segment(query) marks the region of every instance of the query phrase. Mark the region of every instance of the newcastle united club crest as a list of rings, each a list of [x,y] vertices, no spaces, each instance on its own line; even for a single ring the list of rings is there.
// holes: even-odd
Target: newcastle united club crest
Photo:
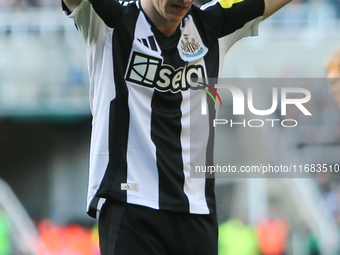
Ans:
[[[181,40],[181,47],[183,55],[184,55],[187,57],[194,57],[200,55],[202,52],[203,54],[203,49],[197,41],[193,38],[192,37],[190,42],[189,39],[189,34],[184,34],[185,41],[183,40]]]

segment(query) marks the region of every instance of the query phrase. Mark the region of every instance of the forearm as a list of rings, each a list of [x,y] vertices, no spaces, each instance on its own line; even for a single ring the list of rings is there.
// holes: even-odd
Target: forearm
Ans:
[[[265,8],[263,20],[267,18],[284,6],[289,3],[293,1],[294,0],[265,0]]]

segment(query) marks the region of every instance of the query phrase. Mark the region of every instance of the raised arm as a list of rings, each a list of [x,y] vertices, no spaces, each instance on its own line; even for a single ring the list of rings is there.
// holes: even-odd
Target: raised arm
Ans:
[[[265,0],[265,8],[264,15],[263,19],[265,19],[272,15],[274,13],[287,4],[293,0]]]
[[[94,10],[97,14],[104,22],[108,27],[112,28],[115,26],[122,16],[123,12],[123,8],[122,3],[124,2],[120,2],[117,0],[88,0],[91,4]],[[71,13],[78,7],[82,0],[62,0],[65,5],[63,8],[66,6],[69,12]]]

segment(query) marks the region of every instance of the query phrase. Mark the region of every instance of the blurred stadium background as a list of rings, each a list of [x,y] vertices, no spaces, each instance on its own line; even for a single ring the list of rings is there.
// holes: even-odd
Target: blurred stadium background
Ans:
[[[0,238],[0,255],[21,254],[99,254],[95,221],[91,220],[85,213],[88,159],[91,119],[88,101],[88,79],[84,47],[72,22],[63,15],[58,1],[44,0],[0,0]],[[275,255],[340,254],[340,183],[336,173],[321,176],[313,174],[306,178],[238,178],[217,178],[218,217],[221,228],[221,255],[239,255],[254,254]],[[295,0],[294,2],[261,24],[258,38],[245,39],[237,43],[231,50],[225,61],[225,76],[236,78],[302,78],[323,79],[325,75],[323,64],[328,55],[340,46],[340,0]],[[275,164],[287,163],[306,164],[315,163],[338,164],[340,160],[340,111],[328,93],[328,85],[310,87],[314,99],[309,107],[316,113],[312,122],[293,110],[288,113],[300,122],[294,133],[279,127],[264,129],[220,128],[217,133],[216,162],[227,165],[259,165],[266,161]],[[269,101],[266,88],[259,86],[259,101]],[[222,116],[231,104],[226,103],[220,110]],[[227,141],[227,147],[220,141]]]

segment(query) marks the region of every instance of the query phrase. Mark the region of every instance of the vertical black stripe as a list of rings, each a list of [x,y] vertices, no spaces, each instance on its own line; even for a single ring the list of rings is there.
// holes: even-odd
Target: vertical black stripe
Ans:
[[[182,96],[180,92],[176,93],[168,92],[160,92],[155,89],[151,104],[152,109],[151,124],[151,138],[156,147],[157,164],[159,176],[159,205],[160,209],[169,210],[173,210],[185,212],[189,212],[189,202],[184,190],[184,178],[181,139],[181,133],[182,129],[181,122],[182,114],[181,110]],[[169,65],[176,69],[185,65],[185,63],[180,57],[177,49],[177,45],[181,35],[180,29],[177,29],[175,33],[168,37],[154,27],[151,27],[158,44],[162,51],[162,56],[165,64]],[[149,41],[154,40],[149,37]]]
[[[153,36],[150,36],[148,37],[151,48],[153,51],[157,51],[157,48],[155,40]]]
[[[149,48],[147,41],[145,38],[142,38],[142,41],[145,46]]]
[[[183,162],[182,158],[181,133],[182,129],[181,122],[182,113],[180,107],[181,107],[182,97],[181,93],[161,92],[155,90],[151,104],[152,109],[151,124],[151,138],[156,147],[157,164],[159,176],[159,205],[160,209],[169,210],[176,210],[185,212],[189,212],[189,202],[183,190],[184,185]]]

